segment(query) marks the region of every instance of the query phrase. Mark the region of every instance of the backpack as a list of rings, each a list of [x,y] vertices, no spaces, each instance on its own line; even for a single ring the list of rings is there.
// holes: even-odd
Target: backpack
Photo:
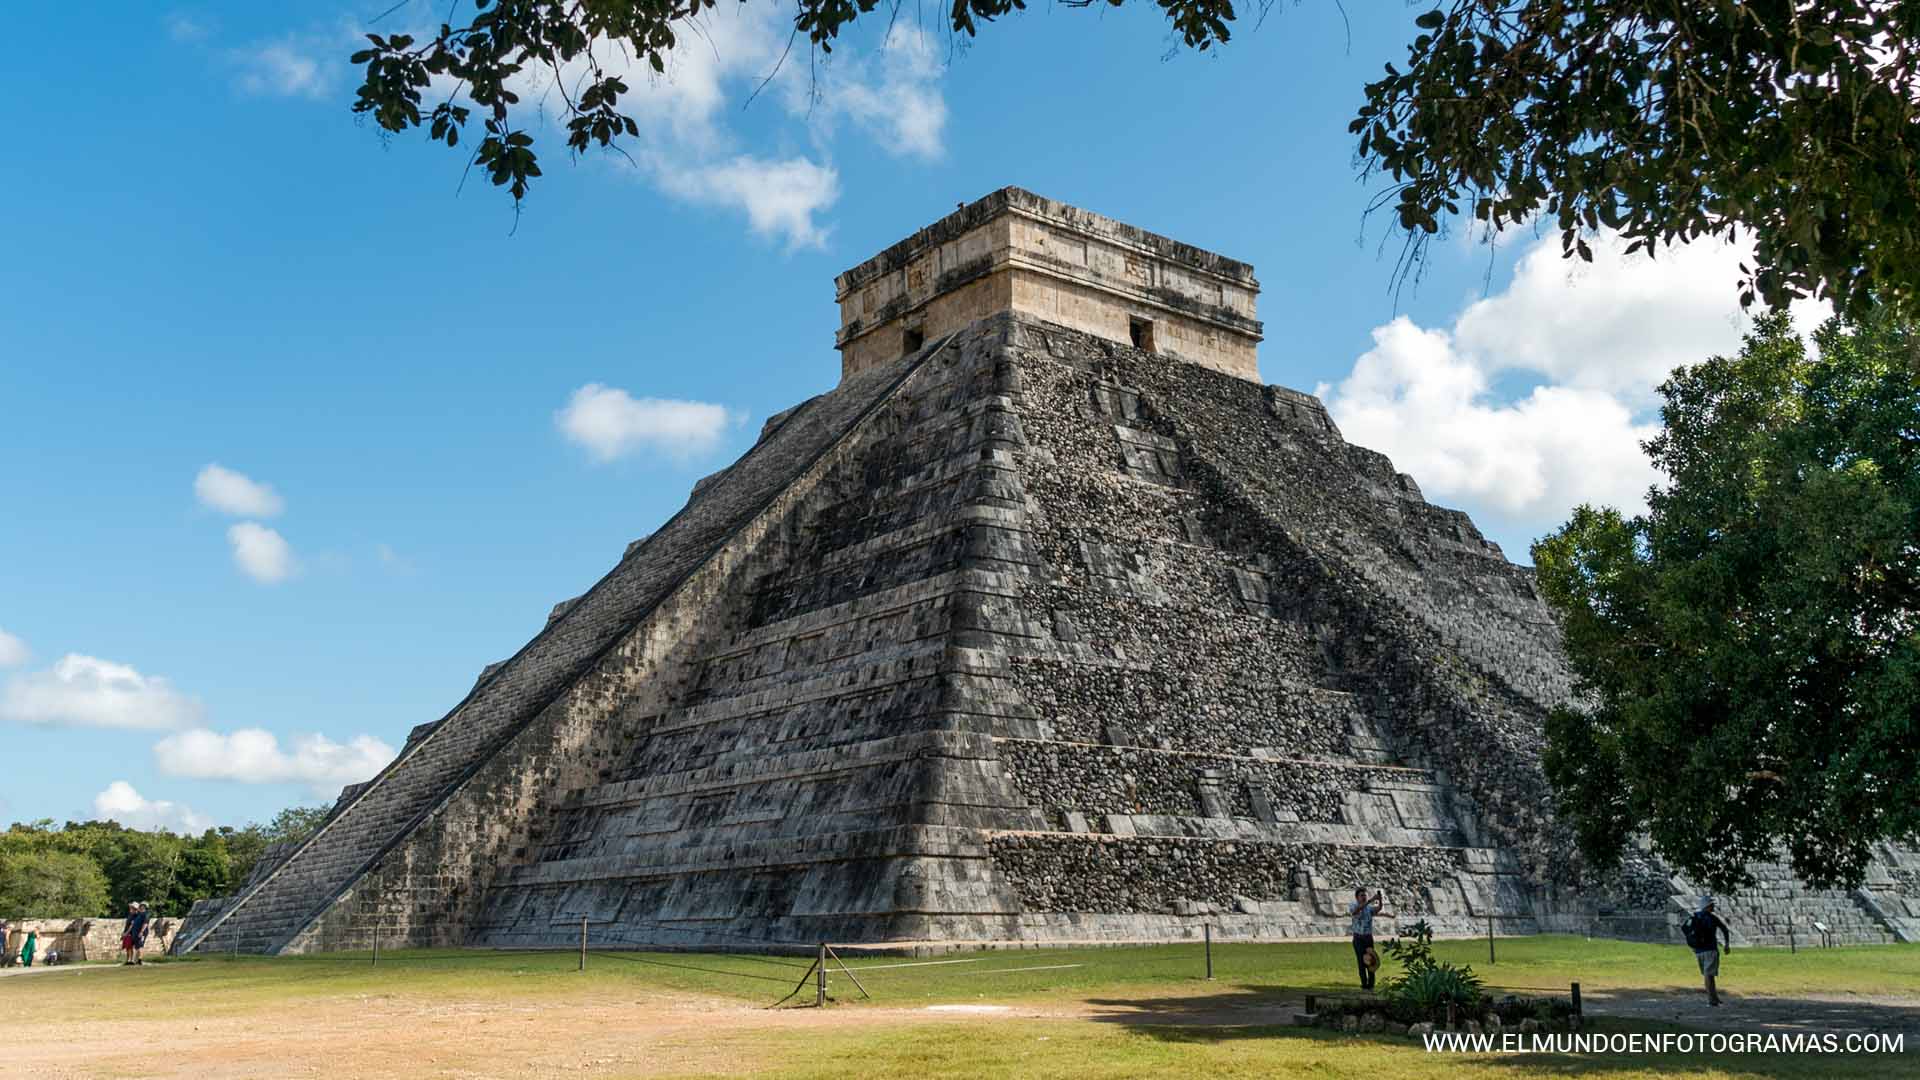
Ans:
[[[1716,948],[1715,934],[1716,930],[1714,917],[1703,910],[1693,913],[1683,925],[1682,932],[1686,944],[1696,952],[1708,951]]]

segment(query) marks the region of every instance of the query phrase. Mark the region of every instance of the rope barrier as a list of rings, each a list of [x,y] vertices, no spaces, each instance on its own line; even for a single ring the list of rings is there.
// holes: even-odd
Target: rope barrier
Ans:
[[[786,980],[782,978],[694,965],[681,964],[628,954],[603,952],[594,953],[590,949],[590,954],[624,961],[741,978],[773,982],[785,986]]]
[[[1055,970],[1085,967],[1085,963],[1073,963],[1075,964],[1044,965],[1010,968],[984,969],[976,969],[955,973],[964,976],[1007,973],[1012,972],[1048,970]]]
[[[623,944],[642,946],[661,943],[637,938],[629,931],[644,930],[693,935],[708,941],[758,947],[779,946],[815,949],[819,942],[805,942],[771,938],[747,937],[720,930],[655,922],[634,923],[624,921],[616,931],[601,930],[598,935],[601,940],[612,938]]]
[[[911,968],[933,966],[978,963],[982,958],[963,959],[866,965],[856,965],[852,968],[861,972],[903,968]]]

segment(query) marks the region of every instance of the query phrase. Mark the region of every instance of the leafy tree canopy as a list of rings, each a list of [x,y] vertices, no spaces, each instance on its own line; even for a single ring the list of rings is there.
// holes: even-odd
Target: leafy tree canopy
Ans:
[[[102,914],[109,904],[107,880],[97,865],[87,857],[69,852],[53,851],[32,852],[0,850],[0,916],[10,919],[38,917],[63,917],[73,913]]]
[[[326,807],[293,807],[279,812],[270,823],[209,829],[196,837],[128,828],[112,821],[69,822],[57,827],[49,820],[16,824],[0,835],[0,915],[27,915],[51,917],[123,917],[130,901],[144,901],[157,916],[182,917],[198,899],[227,894],[245,881],[255,862],[271,843],[304,840],[326,816]]]
[[[1753,239],[1756,254],[1742,286],[1743,300],[1776,306],[1801,295],[1824,295],[1849,311],[1867,294],[1908,315],[1920,314],[1920,130],[1916,130],[1916,63],[1920,63],[1920,1],[1834,0],[1816,5],[1738,0],[1451,0],[1417,17],[1405,69],[1389,64],[1352,121],[1362,170],[1390,181],[1374,207],[1392,207],[1406,236],[1402,268],[1417,266],[1429,239],[1457,215],[1470,215],[1493,232],[1547,217],[1559,228],[1566,255],[1591,258],[1584,236],[1605,225],[1647,251],[1705,236]],[[483,129],[469,161],[519,201],[542,171],[519,93],[534,76],[557,88],[568,149],[577,155],[639,133],[620,100],[632,90],[619,57],[657,72],[695,19],[722,0],[477,0],[454,3],[448,21],[426,35],[376,34],[350,59],[365,70],[353,109],[392,133],[425,126],[432,139],[458,147],[477,106]],[[1228,40],[1237,13],[1230,0],[1156,0],[1185,44],[1201,51]],[[877,0],[796,0],[794,35],[827,53],[844,29],[879,6]],[[1025,6],[1024,0],[952,0],[944,19],[958,36]]]
[[[1910,364],[1916,331],[1887,317],[1829,322],[1813,335],[1820,357],[1811,359],[1785,314],[1761,318],[1739,355],[1681,369],[1661,388],[1665,432],[1645,445],[1667,484],[1653,491],[1644,516],[1581,506],[1567,524],[1532,548],[1540,587],[1564,621],[1566,647],[1582,696],[1578,707],[1558,709],[1549,719],[1546,767],[1586,855],[1603,866],[1615,864],[1631,834],[1645,828],[1661,853],[1691,875],[1723,890],[1748,882],[1745,863],[1787,854],[1797,875],[1815,884],[1859,883],[1875,841],[1920,835],[1920,376]]]
[[[1395,183],[1381,199],[1393,203],[1415,259],[1446,218],[1465,212],[1497,231],[1545,215],[1559,228],[1565,253],[1591,259],[1582,234],[1603,226],[1618,230],[1635,249],[1683,243],[1702,236],[1751,237],[1756,251],[1742,286],[1742,302],[1779,306],[1797,296],[1820,295],[1857,314],[1873,299],[1908,316],[1920,315],[1920,125],[1916,124],[1916,64],[1920,62],[1920,4],[1901,0],[1825,0],[1818,4],[1716,0],[1676,3],[1648,0],[1455,0],[1419,17],[1405,71],[1390,64],[1351,125],[1366,168],[1384,173]]]

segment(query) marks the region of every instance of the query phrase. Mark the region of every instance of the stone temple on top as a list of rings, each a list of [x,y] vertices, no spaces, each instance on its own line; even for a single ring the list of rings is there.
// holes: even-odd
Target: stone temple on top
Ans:
[[[1693,886],[1645,850],[1605,875],[1581,866],[1539,765],[1544,715],[1571,692],[1555,624],[1531,582],[1462,512],[1433,505],[1384,455],[1346,443],[1318,399],[1260,381],[1258,284],[1249,265],[1010,187],[953,212],[836,278],[840,385],[773,417],[741,459],[695,484],[686,505],[497,664],[441,719],[418,726],[379,776],[348,788],[313,837],[270,853],[236,895],[195,906],[175,950],[271,953],[405,946],[574,947],[584,929],[594,947],[761,949],[826,942],[920,948],[962,944],[1148,941],[1341,935],[1353,888],[1384,889],[1395,912],[1452,933],[1560,931],[1669,940]],[[1814,891],[1765,866],[1759,888],[1722,901],[1747,942],[1787,941],[1789,924],[1818,919],[1845,941],[1920,934],[1920,859],[1886,846],[1863,890]],[[796,348],[795,362],[826,363],[824,343]]]

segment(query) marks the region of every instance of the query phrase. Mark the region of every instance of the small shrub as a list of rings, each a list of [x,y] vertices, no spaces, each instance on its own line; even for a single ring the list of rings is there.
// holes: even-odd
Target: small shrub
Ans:
[[[1436,963],[1432,949],[1432,928],[1425,920],[1419,920],[1408,927],[1406,936],[1394,938],[1386,943],[1383,951],[1387,957],[1400,963],[1405,974],[1410,975],[1416,972],[1432,968]]]
[[[1442,963],[1399,980],[1389,986],[1389,996],[1396,1004],[1423,1017],[1437,1019],[1445,1015],[1446,1007],[1451,1003],[1458,1011],[1477,1016],[1480,1011],[1481,988],[1479,978],[1469,969]]]
[[[1382,996],[1395,1020],[1408,1023],[1444,1019],[1448,1005],[1452,1004],[1458,1013],[1475,1018],[1484,1015],[1486,1008],[1481,990],[1482,982],[1469,966],[1459,966],[1436,960],[1432,950],[1432,928],[1422,919],[1408,927],[1406,935],[1388,942],[1385,949],[1388,956],[1401,964],[1402,972],[1388,980]]]

